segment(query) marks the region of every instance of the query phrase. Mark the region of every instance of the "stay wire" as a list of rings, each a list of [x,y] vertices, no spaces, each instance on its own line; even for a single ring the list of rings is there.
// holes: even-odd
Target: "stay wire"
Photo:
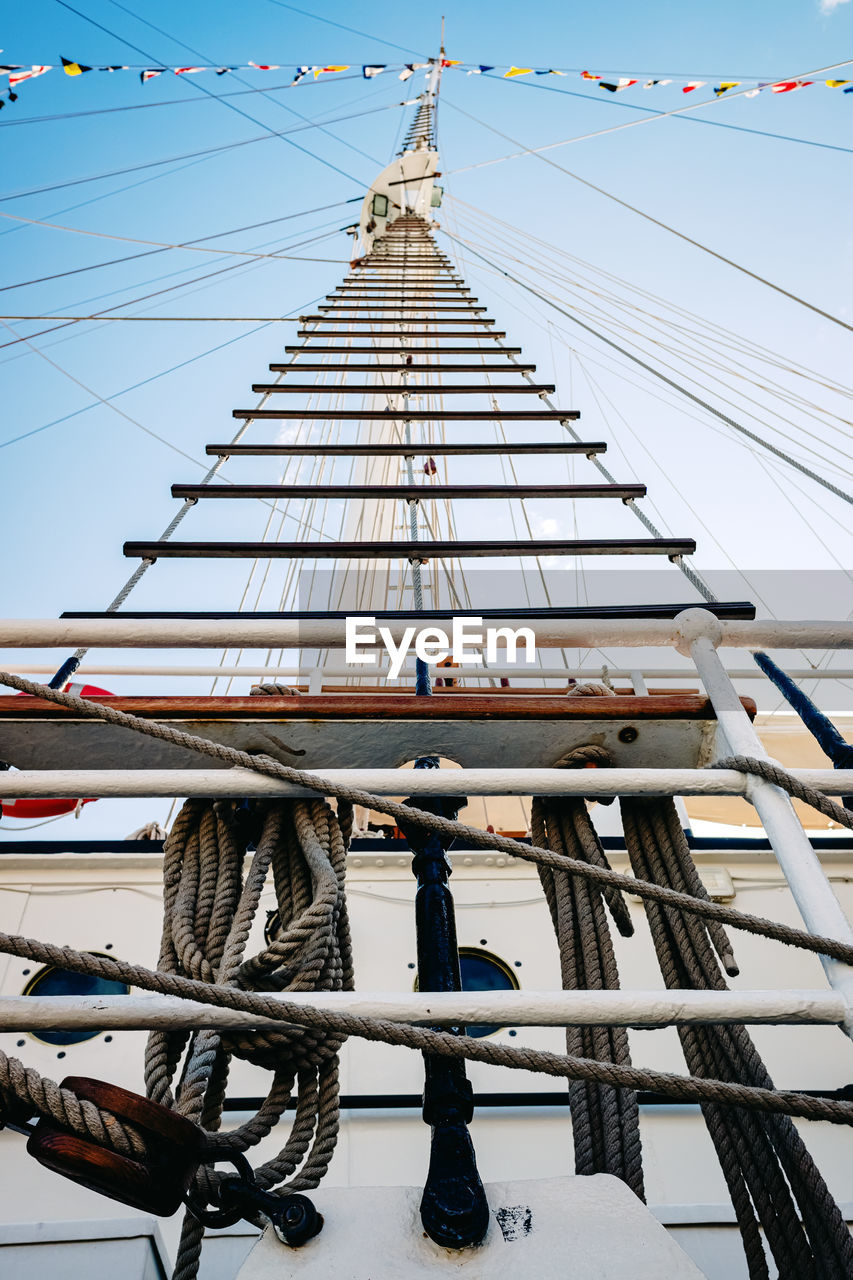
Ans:
[[[419,52],[379,37],[326,18],[319,14],[303,10],[281,0],[267,0],[280,8],[286,9],[327,25],[361,36],[362,38],[375,40],[379,43],[392,47],[406,53],[421,57],[426,56]]]
[[[700,101],[664,112],[656,112],[654,116],[647,116],[643,119],[625,122],[591,134],[564,140],[535,148],[526,148],[521,152],[511,156],[502,157],[465,167],[469,169],[487,166],[528,154],[536,154],[591,137],[614,133],[629,128],[654,122],[655,119],[670,118],[680,118],[694,111],[714,106],[713,102]],[[820,75],[851,65],[853,59],[781,78],[785,81],[798,81],[810,76]],[[725,95],[726,101],[731,101],[753,92],[753,86],[748,85],[743,88]],[[519,147],[524,144],[505,136],[501,135]],[[589,95],[577,95],[590,102]],[[722,94],[716,101],[722,101]]]
[[[539,248],[553,270],[552,260],[555,255],[577,267],[587,270],[666,310],[670,311],[696,326],[731,340],[735,347],[772,366],[808,380],[849,399],[853,398],[853,389],[774,351],[738,333],[729,326],[721,326],[696,313],[685,308],[599,266],[568,252],[561,247],[530,233],[458,197],[447,194],[446,199],[467,209],[489,222],[494,223]]]
[[[720,348],[803,377],[848,398],[850,390],[795,369],[779,360],[770,360],[729,330],[699,323],[690,315],[691,327],[678,323],[667,315],[624,298],[612,288],[585,277],[582,271],[573,273],[555,266],[547,259],[537,263],[539,274],[550,277],[551,282],[579,291],[595,299],[594,305],[600,308],[602,303],[645,320],[654,328],[662,327],[671,340],[682,346],[694,345],[691,353],[713,368],[731,369],[733,377],[746,381],[764,393],[778,398],[846,438],[850,435],[851,421],[830,411],[753,368],[730,354],[724,355]],[[490,232],[503,256],[532,269],[532,264],[519,255],[524,251],[534,260],[543,256],[537,249],[519,248],[508,235]],[[663,311],[686,314],[662,300],[649,295]],[[641,293],[626,282],[612,276],[628,292]],[[516,237],[524,242],[528,239],[520,230],[512,228]],[[490,233],[478,227],[481,237]],[[594,274],[608,275],[589,267]],[[838,426],[823,419],[834,419]]]
[[[853,326],[794,293],[773,282],[651,215],[570,170],[532,148],[521,154],[530,154],[569,177],[633,213],[749,277],[848,331],[853,333]],[[488,123],[457,106],[445,97],[445,102],[454,110],[515,145],[524,145]]]
[[[197,105],[207,100],[184,96],[176,99],[168,99],[139,103],[130,103],[118,106],[69,112],[63,112],[22,118],[4,119],[0,125],[0,131],[7,128],[62,121],[94,116],[152,109],[169,106],[184,105]],[[327,83],[313,80],[304,80],[295,86],[291,82],[245,89],[213,95],[210,100],[217,100],[253,94],[266,94],[280,90],[303,89]],[[354,80],[362,80],[361,74],[335,76],[333,83]]]
[[[729,372],[731,377],[748,383],[759,391],[796,409],[820,424],[823,432],[829,430],[849,440],[851,424],[848,418],[842,417],[789,389],[766,375],[759,375],[748,365],[718,350],[719,338],[715,335],[694,334],[691,330],[656,312],[652,312],[602,286],[558,270],[548,263],[534,265],[518,255],[522,252],[512,241],[492,234],[503,260],[511,260],[551,278],[551,283],[561,283],[560,297],[568,290],[592,297],[594,307],[602,311],[602,300],[607,304],[606,325],[636,333],[629,323],[611,317],[612,308],[646,320],[653,331],[663,332],[675,346],[651,336],[650,341],[693,365],[697,361],[714,376],[713,370]],[[752,355],[746,344],[734,342],[723,344],[745,355]],[[806,434],[826,445],[825,434],[817,435],[802,427]],[[746,398],[766,410],[762,402]],[[824,455],[814,450],[809,450],[825,461]],[[796,426],[789,418],[781,418],[791,426]],[[535,260],[538,252],[534,249],[529,255]],[[847,393],[840,388],[834,388],[841,394]],[[481,235],[490,233],[478,228]]]
[[[388,110],[401,105],[393,103],[342,116],[323,122],[310,121],[285,130],[267,130],[264,134],[197,150],[173,155],[156,160],[142,162],[97,174],[73,178],[40,186],[20,190],[0,196],[0,203],[99,181],[185,160],[214,155],[277,138],[288,140],[290,134],[321,127],[325,125],[354,119]],[[362,189],[365,184],[345,174]],[[313,154],[302,148],[309,155]]]
[[[514,77],[510,81],[500,77],[503,83],[555,93],[589,102],[605,104],[636,112],[643,112],[648,117],[672,117],[680,122],[710,126],[803,145],[845,153],[853,155],[853,148],[789,135],[784,135],[725,122],[710,120],[696,116],[681,115],[671,112],[661,111],[622,101],[611,96],[600,97],[559,88],[532,81]],[[577,136],[557,145],[565,145],[594,138],[615,131],[607,128]],[[465,171],[470,167],[466,166],[461,170],[449,171],[455,173]],[[485,164],[500,162],[494,161]]]
[[[28,280],[0,286],[0,292],[12,290],[71,276],[106,267],[166,252],[169,246],[160,247],[118,258],[71,269]],[[355,197],[341,201],[307,210],[229,229],[221,233],[215,233],[182,243],[177,248],[191,248],[222,236],[235,234],[337,208],[344,206],[360,199],[360,197]]]
[[[239,321],[238,317],[173,317],[151,316],[117,316],[110,313],[125,307],[137,305],[150,299],[185,288],[195,283],[222,275],[246,266],[246,262],[237,262],[211,270],[194,277],[130,299],[87,315],[53,316],[28,316],[6,317],[0,316],[0,320],[13,319],[58,320],[62,322],[23,337],[17,335],[14,340],[0,343],[0,350],[65,328],[78,323],[90,321],[166,322],[171,321]],[[275,322],[279,317],[245,317],[246,322],[262,321]],[[336,230],[325,234],[324,238],[337,234]],[[262,255],[268,257],[275,255]]]
[[[76,9],[65,0],[55,0],[56,3],[115,39],[136,51],[146,58],[153,57],[148,52]],[[280,136],[285,143],[348,179],[360,185],[359,180],[333,163],[322,158],[315,153],[282,135],[275,135]],[[263,128],[272,136],[273,132],[265,123],[227,100],[224,106]],[[221,97],[193,78],[186,81],[195,89],[211,98],[222,101]],[[160,65],[155,61],[155,65]]]
[[[713,406],[603,334],[532,287],[498,266],[469,245],[469,250],[492,267],[535,296],[615,350],[718,418],[736,431],[746,436],[793,467],[848,503],[853,504],[853,495],[849,494],[748,429],[742,426]],[[452,239],[457,239],[444,231]]]
[[[147,19],[127,8],[116,0],[107,0],[113,6],[138,21],[143,23],[151,29],[196,56],[204,58],[208,56],[199,50],[187,44]],[[374,163],[380,162],[353,144],[342,139],[321,125],[319,130],[335,141]],[[304,121],[308,118],[284,102],[272,97],[269,89],[264,87],[261,91],[263,97],[277,107]],[[240,75],[234,75],[237,82],[248,87],[248,82]],[[204,90],[212,97],[220,97],[209,90]]]
[[[762,419],[753,411],[748,411],[750,416],[754,418],[762,425],[781,434],[786,439],[792,442],[808,454],[812,454],[825,464],[835,470],[849,476],[851,473],[839,463],[827,458],[825,454],[808,445],[803,444],[779,429],[778,425],[773,427]],[[645,337],[645,334],[640,334],[629,326],[618,321],[600,320],[597,314],[575,308],[575,314],[573,318],[577,319],[577,315],[585,315],[589,318],[599,320],[599,323],[603,323],[605,329],[609,328],[612,333],[615,329],[617,334],[622,330],[627,329],[629,333],[638,337]],[[672,351],[680,360],[685,361],[689,358],[681,351],[675,350],[657,339],[651,338],[650,340],[655,346],[659,346],[666,351]],[[802,427],[801,429],[807,435],[825,445],[828,444],[823,436],[816,436],[806,428]],[[708,390],[693,377],[689,374],[685,374],[687,380],[694,383],[702,391]],[[679,372],[671,365],[660,359],[659,363],[674,373]],[[707,361],[707,357],[700,351],[694,354],[696,359],[703,359]],[[766,407],[759,402],[747,397],[751,403],[757,404],[766,411]],[[797,426],[789,420],[791,419],[782,419],[792,426]],[[547,295],[541,294],[535,295],[544,300]],[[724,397],[723,398],[728,403],[734,403]],[[465,243],[472,244],[471,240],[466,240]],[[519,282],[524,287],[526,287],[523,282]],[[647,354],[644,350],[642,354]]]

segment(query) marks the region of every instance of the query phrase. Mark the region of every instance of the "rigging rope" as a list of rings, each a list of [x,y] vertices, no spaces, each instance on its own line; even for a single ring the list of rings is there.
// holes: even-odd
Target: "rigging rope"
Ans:
[[[535,264],[520,256],[522,250],[510,241],[513,252],[507,250],[506,237],[487,228],[484,233],[497,240],[497,245],[487,246],[502,257],[549,277],[559,290],[548,295],[565,300],[565,290],[590,298],[598,313],[579,310],[579,314],[596,319],[605,331],[622,330],[637,337],[647,337],[632,326],[635,319],[647,324],[652,332],[662,332],[668,341],[648,335],[649,341],[685,361],[692,372],[697,363],[720,381],[722,371],[800,410],[807,416],[820,422],[822,434],[817,435],[801,427],[805,434],[825,446],[826,427],[843,436],[847,444],[851,436],[849,418],[833,413],[732,356],[732,348],[745,356],[772,364],[795,376],[810,376],[802,369],[767,358],[761,349],[730,333],[691,317],[689,328],[656,311],[650,311],[634,302],[625,299],[608,287],[556,268],[548,258]],[[645,292],[594,268],[587,269],[615,281],[630,292],[643,296]],[[645,293],[661,308],[685,315],[681,309]],[[839,395],[850,396],[849,390],[812,378]],[[544,258],[544,251],[536,247],[532,250],[525,244],[528,258]],[[537,244],[536,239],[511,228],[518,239]],[[613,307],[631,317],[621,320],[613,315]],[[702,389],[701,384],[688,374],[685,379]],[[804,445],[800,447],[823,458],[823,454]],[[708,329],[711,336],[701,333],[702,328]],[[749,403],[761,404],[748,396]],[[791,419],[782,418],[792,426]],[[722,343],[717,336],[723,334]]]
[[[598,887],[550,867],[539,866],[538,871],[559,944],[562,985],[567,990],[619,989],[619,974],[604,908],[605,900],[621,935],[630,937],[634,928],[623,896],[611,889]],[[578,1080],[568,1083],[576,1174],[608,1173],[624,1180],[641,1200],[645,1200],[637,1093]],[[533,843],[574,858],[609,867],[583,799],[533,799],[531,833]],[[567,1055],[631,1065],[627,1028],[614,1026],[571,1026],[566,1028]]]
[[[276,134],[263,122],[229,101],[224,103],[228,108],[252,122],[264,128],[268,137],[281,136],[285,143],[353,182],[358,183],[358,179],[331,162],[324,159],[285,136]],[[151,58],[156,65],[157,60],[146,51],[72,6],[67,0],[55,0],[59,5],[147,58]],[[219,100],[218,95],[194,78],[189,78],[187,83],[207,96]]]
[[[533,287],[499,266],[469,244],[468,249],[494,269],[603,342],[702,408],[709,412],[734,430],[756,443],[848,503],[853,504],[853,496],[834,484],[737,422],[672,379],[647,362],[604,335],[571,312],[566,310]],[[450,239],[457,239],[450,232],[444,231]]]
[[[609,96],[595,97],[588,93],[579,93],[516,77],[508,80],[502,77],[500,82],[574,97],[586,102],[594,101],[616,106],[628,110],[646,113],[647,117],[673,117],[680,122],[704,125],[846,153],[853,154],[853,149],[839,145],[756,129],[730,123],[685,115],[678,111],[660,111],[630,103]],[[465,172],[547,149],[563,146],[608,134],[628,126],[624,125],[575,136],[558,143],[483,162],[446,171],[447,175]],[[684,111],[714,104],[709,102],[682,109]],[[762,79],[759,77],[741,77],[741,79]]]
[[[108,0],[112,5],[166,38],[196,56],[211,61],[208,55],[178,39],[140,14],[134,12],[116,0]],[[273,97],[270,88],[266,88],[261,91],[265,100],[306,122],[307,118],[286,103]],[[320,130],[335,141],[374,163],[379,164],[380,162],[353,144],[335,135],[319,124]],[[248,85],[244,77],[231,72],[237,83]],[[206,88],[203,90],[210,96],[218,99],[222,96]],[[235,109],[227,101],[225,105]]]
[[[703,1114],[729,1188],[743,1240],[751,1280],[767,1280],[769,1273],[761,1236],[762,1228],[781,1276],[793,1280],[844,1278],[853,1274],[853,1239],[835,1202],[790,1119],[704,1103]],[[672,800],[621,799],[626,847],[636,876],[701,896],[706,896]],[[644,905],[664,983],[669,988],[727,990],[717,959],[726,943],[696,919],[647,901]],[[677,1030],[691,1075],[739,1080],[763,1087],[773,1087],[771,1079],[744,1025],[680,1026]]]
[[[522,154],[531,154],[545,163],[639,216],[762,284],[846,330],[853,332],[853,326],[809,302],[803,298],[765,278],[680,231],[616,196],[612,193],[558,164],[535,149],[526,149]],[[506,140],[519,146],[523,144],[479,118],[472,115],[453,103],[447,102],[452,108]],[[633,121],[617,127],[624,128],[648,122],[647,120]]]
[[[235,804],[187,801],[177,818],[164,849],[164,925],[157,970],[223,986],[270,991],[328,991],[353,989],[352,955],[344,890],[345,859],[351,825],[351,809],[342,804],[337,817],[322,799],[293,804],[276,802],[258,816]],[[334,1151],[339,1123],[337,1054],[343,1038],[315,1033],[306,1027],[284,1026],[280,1029],[226,1034],[214,1031],[153,1031],[149,1037],[145,1063],[146,1095],[202,1126],[220,1156],[254,1147],[278,1125],[295,1089],[297,1097],[296,1119],[283,1149],[254,1171],[257,1184],[281,1195],[318,1186]],[[226,1135],[218,1134],[232,1055],[273,1071],[271,1086],[256,1115]],[[245,960],[246,941],[269,873],[275,884],[277,911],[262,952]],[[198,1220],[186,1214],[174,1277],[186,1280],[196,1275],[203,1231]],[[195,1180],[198,1198],[209,1199],[218,1179],[203,1169]],[[251,828],[256,849],[244,881],[241,873]],[[179,1084],[173,1095],[173,1080],[186,1053]]]

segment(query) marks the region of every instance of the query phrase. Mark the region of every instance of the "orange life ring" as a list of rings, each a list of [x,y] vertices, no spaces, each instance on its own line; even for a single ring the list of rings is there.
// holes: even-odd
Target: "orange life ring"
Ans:
[[[73,813],[79,805],[96,802],[94,798],[78,799],[44,798],[28,798],[26,799],[4,799],[0,808],[0,815],[5,818],[13,818],[21,820],[35,820]],[[82,696],[110,696],[110,691],[91,685],[69,682],[63,687],[63,692],[78,694]],[[22,693],[17,696],[27,697],[32,695]]]

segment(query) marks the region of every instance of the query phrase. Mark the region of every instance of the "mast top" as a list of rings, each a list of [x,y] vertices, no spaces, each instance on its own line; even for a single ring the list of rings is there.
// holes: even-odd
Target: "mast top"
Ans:
[[[425,89],[417,101],[417,107],[406,134],[400,152],[372,183],[363,202],[359,223],[360,255],[365,256],[371,252],[375,241],[383,236],[392,222],[401,215],[414,214],[430,222],[431,210],[441,205],[442,188],[435,185],[439,159],[435,134],[435,118],[445,52],[444,43],[444,21],[442,17],[442,37],[439,57],[429,60]]]

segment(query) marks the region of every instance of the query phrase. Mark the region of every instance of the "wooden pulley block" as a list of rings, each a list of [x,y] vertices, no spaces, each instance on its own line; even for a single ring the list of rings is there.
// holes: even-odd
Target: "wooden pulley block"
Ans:
[[[27,1143],[27,1151],[46,1168],[104,1196],[158,1216],[172,1216],[180,1206],[199,1165],[204,1134],[196,1125],[165,1106],[108,1083],[84,1077],[67,1077],[61,1083],[61,1087],[108,1111],[137,1130],[145,1143],[147,1152],[141,1159],[121,1154],[98,1145],[95,1141],[63,1130],[52,1120],[40,1119]]]

